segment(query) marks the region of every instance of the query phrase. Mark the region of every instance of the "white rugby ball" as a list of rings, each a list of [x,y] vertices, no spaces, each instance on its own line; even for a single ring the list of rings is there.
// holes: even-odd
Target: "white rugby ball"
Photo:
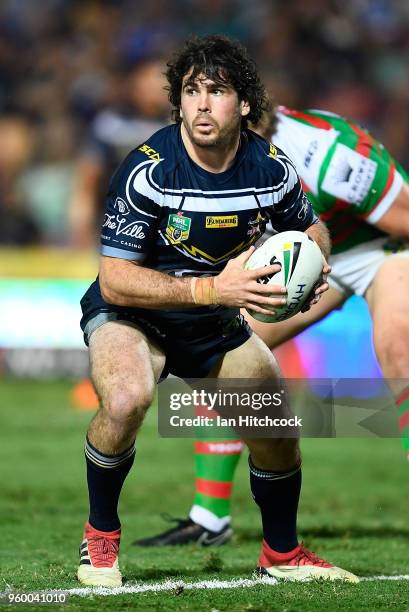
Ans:
[[[306,233],[297,231],[287,231],[276,234],[268,239],[254,251],[246,265],[246,269],[254,269],[279,263],[282,269],[271,277],[264,277],[257,281],[265,284],[279,285],[287,287],[287,303],[282,306],[274,307],[267,306],[266,308],[275,312],[272,316],[262,314],[249,309],[248,312],[256,319],[263,322],[276,322],[285,320],[293,316],[301,310],[314,287],[320,279],[323,267],[323,258],[319,246]]]

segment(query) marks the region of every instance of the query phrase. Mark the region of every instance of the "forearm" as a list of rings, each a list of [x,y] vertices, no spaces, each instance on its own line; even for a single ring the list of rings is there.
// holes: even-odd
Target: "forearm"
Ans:
[[[121,306],[127,306],[137,308],[157,309],[162,308],[188,308],[196,306],[193,297],[191,287],[191,277],[174,277],[158,271],[138,265],[130,261],[103,257],[100,266],[100,285],[103,298],[109,303]]]
[[[283,286],[268,285],[258,282],[260,278],[277,273],[280,265],[274,264],[253,270],[247,270],[245,266],[255,247],[251,247],[238,256],[230,260],[218,275],[203,277],[174,277],[152,269],[141,266],[131,261],[105,256],[101,256],[99,279],[102,296],[108,303],[135,308],[157,309],[166,308],[172,309],[185,308],[192,308],[196,306],[219,305],[236,308],[250,308],[268,316],[271,312],[267,307],[273,308],[285,302]]]
[[[323,222],[319,221],[319,222],[307,228],[305,231],[319,246],[326,260],[328,261],[330,255],[331,249],[331,241],[329,232],[327,228]]]

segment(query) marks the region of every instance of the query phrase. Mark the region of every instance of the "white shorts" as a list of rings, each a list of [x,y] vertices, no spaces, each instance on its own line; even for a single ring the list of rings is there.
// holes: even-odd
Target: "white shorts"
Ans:
[[[347,296],[354,294],[362,296],[366,291],[373,280],[379,268],[384,262],[393,258],[409,258],[409,241],[402,239],[394,239],[388,236],[385,236],[362,244],[341,253],[331,256],[329,262],[332,267],[332,271],[328,278],[329,285],[335,288]]]

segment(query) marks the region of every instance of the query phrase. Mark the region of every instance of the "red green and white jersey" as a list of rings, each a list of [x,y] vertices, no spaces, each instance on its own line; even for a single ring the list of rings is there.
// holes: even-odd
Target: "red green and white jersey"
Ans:
[[[280,107],[277,112],[278,124],[277,131],[273,137],[273,142],[289,156],[294,163],[302,181],[304,189],[312,204],[315,211],[327,225],[331,234],[334,254],[384,235],[375,225],[389,208],[400,191],[403,181],[409,182],[409,177],[391,156],[381,143],[376,140],[365,130],[337,115],[323,111],[298,111]]]

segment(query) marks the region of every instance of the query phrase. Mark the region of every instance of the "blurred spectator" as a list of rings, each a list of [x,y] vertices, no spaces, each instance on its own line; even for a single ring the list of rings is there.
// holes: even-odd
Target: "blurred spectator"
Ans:
[[[169,116],[169,106],[165,89],[166,82],[164,76],[165,65],[158,59],[147,59],[140,62],[129,71],[124,80],[117,83],[118,102],[116,107],[106,108],[97,115],[93,122],[87,142],[77,164],[73,191],[70,206],[70,224],[71,244],[82,249],[93,245],[99,232],[102,211],[110,177],[116,168],[129,151],[145,141],[153,133],[164,126]]]
[[[259,64],[276,101],[296,108],[317,107],[341,113],[368,126],[403,165],[409,166],[409,0],[222,0],[157,0],[143,3],[126,0],[3,0],[0,4],[0,112],[27,127],[13,127],[15,141],[26,139],[27,154],[6,189],[3,168],[1,182],[2,211],[7,206],[30,230],[2,227],[2,240],[10,243],[28,240],[65,244],[71,239],[67,209],[72,187],[73,166],[81,155],[75,170],[75,205],[71,212],[74,244],[86,246],[94,232],[91,220],[84,217],[87,209],[95,220],[97,203],[106,190],[107,177],[122,156],[168,119],[163,91],[159,94],[153,64],[147,58],[166,57],[190,33],[222,32],[243,41]],[[87,192],[96,191],[93,208],[84,203]]]
[[[24,119],[14,116],[0,118],[0,213],[1,217],[0,230],[0,245],[10,245],[14,244],[21,245],[36,243],[40,237],[40,232],[25,206],[24,200],[20,198],[17,189],[17,183],[25,167],[32,157],[34,142],[32,129]]]
[[[26,209],[36,224],[41,229],[42,243],[59,246],[67,246],[70,241],[68,215],[74,175],[74,158],[78,136],[71,118],[64,116],[50,117],[47,122],[37,127],[37,144],[38,150],[34,160],[21,174],[16,184],[16,189],[25,203]]]

